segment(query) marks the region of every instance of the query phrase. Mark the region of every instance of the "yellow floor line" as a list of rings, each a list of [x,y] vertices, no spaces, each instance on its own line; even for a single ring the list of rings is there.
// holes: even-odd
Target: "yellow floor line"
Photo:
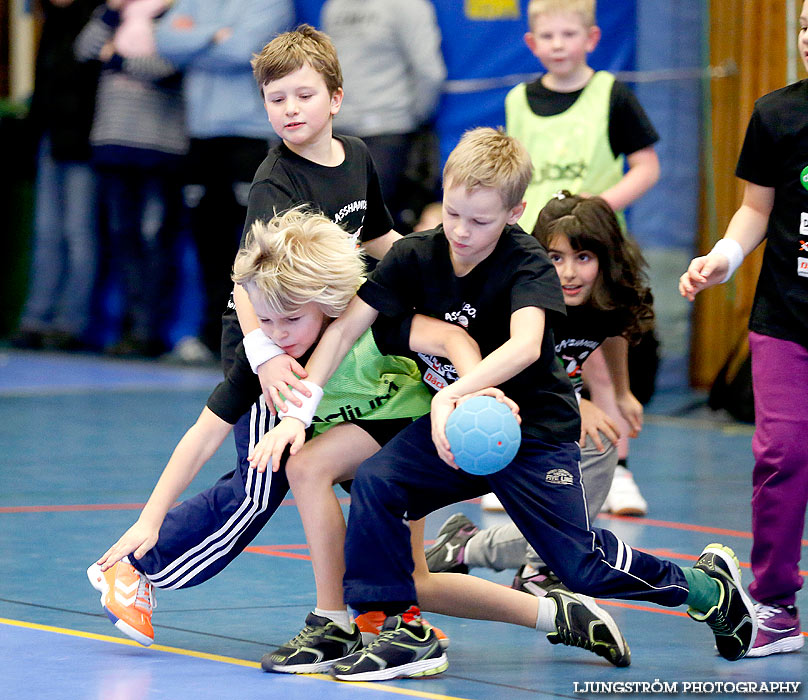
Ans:
[[[0,624],[39,630],[140,648],[145,648],[135,641],[110,636],[9,619],[0,617]],[[179,648],[153,644],[147,649],[177,654],[240,666],[260,669],[260,663],[236,658]],[[392,687],[370,682],[352,682],[349,687],[373,689],[372,690],[435,700],[469,700],[460,697]],[[305,678],[311,678],[333,682],[340,682],[324,674],[306,674]]]

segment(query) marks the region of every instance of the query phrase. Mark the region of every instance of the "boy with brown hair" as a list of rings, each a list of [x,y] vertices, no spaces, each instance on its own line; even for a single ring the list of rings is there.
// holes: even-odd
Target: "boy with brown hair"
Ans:
[[[253,59],[252,66],[270,123],[281,142],[272,148],[256,172],[250,191],[244,234],[256,220],[268,220],[276,214],[302,204],[312,207],[340,225],[373,258],[381,258],[399,234],[392,230],[392,220],[384,204],[378,176],[366,148],[359,138],[332,135],[332,121],[342,102],[342,74],[336,51],[328,36],[308,25],[301,25],[294,30],[278,35]],[[277,405],[285,407],[280,395],[287,382],[305,393],[292,371],[300,374],[302,367],[257,333],[258,323],[244,290],[237,284],[223,319],[222,356],[225,370],[232,361],[233,350],[243,337],[250,364],[259,376],[270,411]]]
[[[339,680],[364,681],[436,674],[446,669],[449,663],[432,630],[422,623],[417,601],[407,520],[417,519],[446,505],[494,491],[520,530],[567,586],[584,594],[652,601],[668,607],[688,603],[690,616],[711,626],[719,653],[731,661],[745,656],[757,632],[751,604],[742,590],[739,561],[728,547],[708,544],[693,568],[685,568],[634,549],[608,531],[590,527],[581,482],[578,444],[580,421],[572,386],[554,352],[552,332],[545,327],[548,314],[565,312],[558,275],[540,244],[515,225],[524,210],[522,196],[532,174],[529,154],[516,140],[490,128],[468,131],[448,159],[444,171],[443,228],[402,238],[368,277],[341,317],[329,325],[307,365],[312,392],[330,377],[354,342],[381,314],[398,322],[399,330],[382,342],[382,352],[412,353],[410,334],[415,313],[462,325],[479,346],[483,359],[459,378],[450,361],[424,353],[414,354],[427,384],[441,389],[433,398],[431,414],[414,421],[359,467],[354,478],[346,542],[345,601],[360,613],[381,609],[388,617],[378,638],[365,648],[335,663],[330,672]],[[522,440],[517,457],[503,470],[483,478],[458,470],[444,432],[448,415],[465,396],[496,387],[520,407]],[[537,628],[548,630],[550,642],[595,646],[581,600],[557,588],[542,599]],[[270,436],[273,460],[291,443],[293,452],[302,446],[305,421],[316,410],[317,400],[307,399],[297,417],[286,416]]]

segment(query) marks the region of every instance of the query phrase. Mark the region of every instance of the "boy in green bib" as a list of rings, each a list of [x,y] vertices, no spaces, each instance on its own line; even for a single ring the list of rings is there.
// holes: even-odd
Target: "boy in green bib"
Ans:
[[[535,82],[518,84],[508,94],[505,100],[507,133],[521,141],[531,155],[535,171],[526,193],[527,207],[518,224],[528,232],[533,229],[539,212],[555,192],[565,189],[575,194],[599,194],[616,212],[620,212],[654,185],[659,178],[659,163],[653,145],[659,138],[643,109],[629,88],[606,71],[594,71],[587,63],[588,56],[596,47],[601,34],[595,23],[595,0],[531,0],[527,8],[529,29],[524,38],[526,45],[547,70]]]
[[[524,37],[525,43],[546,70],[536,81],[517,85],[506,95],[506,131],[528,148],[534,167],[534,174],[525,195],[527,205],[519,223],[524,230],[532,232],[540,211],[556,192],[563,190],[582,195],[599,195],[612,207],[625,231],[625,222],[622,211],[652,187],[659,179],[659,164],[654,145],[659,137],[633,93],[609,72],[593,70],[587,63],[588,56],[597,46],[601,33],[595,22],[595,0],[530,0],[527,9],[529,30]],[[634,434],[619,412],[606,365],[599,352],[594,352],[589,361],[583,376],[593,402],[620,426],[621,438],[617,443],[619,463],[604,509],[617,514],[641,516],[647,514],[647,505],[627,467],[628,437]],[[655,365],[656,342],[650,334],[633,353],[641,364]]]

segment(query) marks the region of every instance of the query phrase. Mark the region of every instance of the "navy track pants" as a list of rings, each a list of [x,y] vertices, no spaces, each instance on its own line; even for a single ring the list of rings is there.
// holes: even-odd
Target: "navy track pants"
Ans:
[[[213,486],[174,507],[168,512],[160,530],[157,545],[139,560],[130,557],[130,561],[157,587],[163,589],[177,589],[198,585],[220,572],[253,540],[275,512],[289,490],[283,466],[275,473],[268,469],[264,474],[250,468],[246,458],[255,444],[274,423],[274,418],[267,410],[262,396],[233,428],[237,451],[237,468],[217,481]]]
[[[590,527],[582,485],[577,443],[551,443],[523,434],[521,446],[514,460],[503,470],[485,477],[471,475],[448,466],[438,457],[431,438],[430,415],[416,420],[360,466],[352,485],[346,545],[346,570],[344,585],[347,603],[362,611],[364,603],[418,600],[412,578],[413,564],[407,520],[416,520],[439,508],[493,491],[499,498],[509,516],[546,563],[571,590],[593,596],[651,601],[668,607],[683,604],[689,591],[680,566],[633,549],[608,530]]]

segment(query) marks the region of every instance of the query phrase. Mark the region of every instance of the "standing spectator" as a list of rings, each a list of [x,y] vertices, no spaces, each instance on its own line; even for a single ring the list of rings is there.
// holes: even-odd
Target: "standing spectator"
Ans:
[[[84,334],[90,318],[90,301],[95,276],[97,253],[96,202],[96,179],[90,164],[89,132],[92,122],[98,73],[97,67],[77,62],[73,54],[73,43],[100,0],[42,0],[38,4],[45,18],[36,62],[35,85],[29,117],[38,141],[34,221],[34,243],[29,292],[18,331],[10,341],[17,347],[37,348],[44,346],[62,349],[76,349],[84,346]]]
[[[247,212],[247,198],[254,173],[267,154],[270,138],[274,138],[266,117],[260,93],[256,88],[250,60],[274,35],[291,27],[294,16],[292,0],[176,0],[156,29],[157,52],[184,72],[183,88],[190,144],[185,180],[185,202],[191,212],[190,223],[199,258],[206,298],[201,340],[212,353],[219,354],[221,339],[221,316],[231,291],[230,270],[237,251]]]
[[[364,140],[379,172],[384,199],[393,214],[397,229],[402,225],[398,215],[407,203],[402,191],[402,176],[406,170],[413,140],[420,127],[432,119],[446,75],[446,68],[440,48],[441,37],[432,3],[427,0],[327,0],[323,6],[321,17],[322,28],[332,39],[337,49],[343,71],[345,95],[340,113],[335,119],[335,131],[358,136]]]
[[[103,180],[101,192],[110,244],[110,263],[122,282],[124,301],[124,330],[121,340],[109,350],[116,355],[157,356],[166,349],[162,333],[171,305],[171,272],[169,255],[180,225],[181,203],[180,168],[188,148],[181,91],[181,78],[174,65],[157,55],[153,33],[153,23],[167,8],[169,0],[107,0],[106,4],[98,8],[77,39],[76,54],[80,60],[101,62],[103,67],[99,84],[95,116],[90,137],[94,163]]]

